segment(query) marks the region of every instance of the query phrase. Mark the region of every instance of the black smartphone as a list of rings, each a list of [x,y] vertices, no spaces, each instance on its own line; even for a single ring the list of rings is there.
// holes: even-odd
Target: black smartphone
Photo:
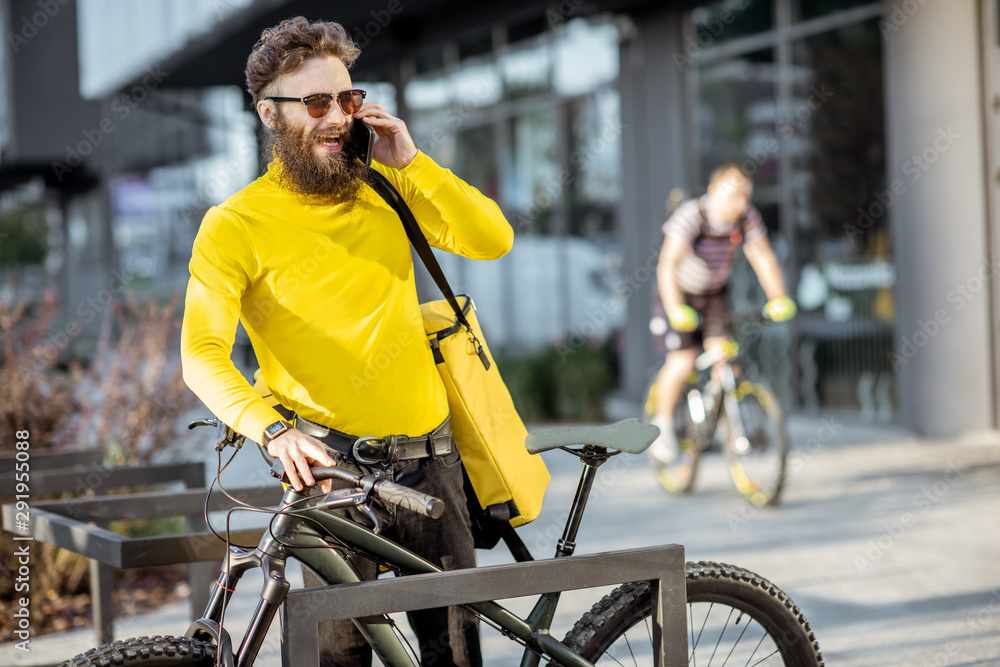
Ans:
[[[351,132],[351,140],[348,147],[349,151],[349,156],[358,159],[366,166],[371,166],[373,149],[376,136],[375,130],[361,119],[355,118],[352,125]]]

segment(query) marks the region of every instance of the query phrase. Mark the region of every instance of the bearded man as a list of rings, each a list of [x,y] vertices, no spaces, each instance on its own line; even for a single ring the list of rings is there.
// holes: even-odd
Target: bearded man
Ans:
[[[432,246],[470,258],[494,259],[510,251],[514,232],[495,203],[417,150],[405,124],[353,87],[349,71],[360,51],[340,24],[296,17],[264,31],[248,58],[246,80],[259,118],[273,136],[272,159],[265,174],[207,213],[194,243],[181,340],[184,380],[218,417],[280,459],[295,490],[316,484],[309,466],[333,466],[336,451],[342,466],[368,470],[370,462],[352,460],[352,444],[361,436],[406,436],[425,448],[408,447],[404,458],[392,455],[374,464],[392,479],[443,499],[447,509],[436,521],[404,510],[375,507],[387,536],[445,569],[474,567],[475,557],[458,453],[450,436],[447,398],[423,330],[408,239],[398,215],[366,184],[364,165],[351,157],[351,127],[366,122],[376,133],[373,167],[391,182],[409,205]],[[424,664],[481,664],[477,619],[459,607],[410,613]],[[322,665],[371,664],[371,652],[351,621],[326,624],[321,655]],[[253,344],[266,385],[292,417],[287,420],[256,393],[230,360],[238,320],[243,323]],[[348,557],[363,579],[377,576],[375,563],[353,556]],[[319,582],[307,572],[307,585]]]

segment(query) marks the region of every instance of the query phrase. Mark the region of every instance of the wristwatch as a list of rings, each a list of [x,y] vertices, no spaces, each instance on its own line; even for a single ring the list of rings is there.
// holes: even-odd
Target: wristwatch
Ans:
[[[265,427],[263,431],[260,444],[265,448],[267,447],[269,442],[290,429],[291,425],[284,420],[278,420]]]

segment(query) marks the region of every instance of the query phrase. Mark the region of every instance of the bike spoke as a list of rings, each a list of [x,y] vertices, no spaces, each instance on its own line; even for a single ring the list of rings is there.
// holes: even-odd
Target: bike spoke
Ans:
[[[633,666],[634,665],[638,666],[638,662],[627,635],[624,636],[624,637],[629,653],[632,657]]]
[[[712,610],[715,607],[713,602],[709,607],[708,611],[706,612],[704,620],[700,629],[699,630],[697,638],[692,638],[692,653],[696,649],[700,641],[703,632],[707,623]],[[690,604],[689,607],[693,607]]]
[[[696,645],[694,634],[693,608],[693,604],[688,604],[689,614],[690,619],[689,624],[691,635],[691,655],[689,658],[689,664],[696,666],[696,662],[694,654]]]
[[[736,650],[737,646],[750,626],[748,622],[744,627],[739,636],[733,644],[732,648],[721,666],[724,667],[735,650]],[[743,615],[742,612],[740,616],[736,621],[735,625],[739,625]]]
[[[776,647],[776,649],[766,656],[757,662],[749,667],[755,667],[761,664],[775,655],[779,653],[779,651]],[[763,641],[763,637],[762,639],[761,641]]]
[[[730,611],[726,621],[722,628],[711,655],[709,659],[709,664],[710,666],[720,645],[727,629],[728,629],[730,620],[731,620],[734,610],[730,608]]]

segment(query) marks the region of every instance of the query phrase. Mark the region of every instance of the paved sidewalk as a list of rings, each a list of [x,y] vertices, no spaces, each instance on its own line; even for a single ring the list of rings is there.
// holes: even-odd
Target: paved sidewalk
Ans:
[[[785,590],[803,610],[815,632],[828,664],[849,667],[883,666],[1000,665],[1000,533],[997,516],[1000,509],[1000,434],[988,433],[941,441],[916,439],[895,428],[849,424],[837,418],[796,417],[790,425],[795,450],[790,459],[790,481],[781,507],[761,511],[742,502],[729,480],[722,460],[708,458],[692,496],[670,496],[659,488],[643,457],[620,456],[602,469],[581,529],[578,553],[590,553],[667,543],[684,544],[688,560],[728,561],[758,572]],[[545,454],[554,476],[541,518],[519,530],[537,558],[551,555],[579,474],[579,466],[563,452]],[[90,629],[31,639],[31,653],[16,651],[10,644],[0,646],[1,665],[43,665],[55,663],[93,645]],[[188,622],[186,604],[179,603],[118,623],[116,635],[183,634]],[[565,594],[554,632],[559,637],[602,593],[586,589]],[[518,658],[512,644],[490,629],[483,630],[488,665],[514,665]],[[276,625],[257,665],[268,667],[279,665]],[[248,618],[247,604],[237,602],[229,615],[234,627]],[[482,565],[510,561],[500,551],[481,554]],[[247,599],[259,590],[258,579],[242,588]],[[516,612],[531,607],[524,599],[510,604]],[[257,453],[248,450],[240,455],[249,467]]]

